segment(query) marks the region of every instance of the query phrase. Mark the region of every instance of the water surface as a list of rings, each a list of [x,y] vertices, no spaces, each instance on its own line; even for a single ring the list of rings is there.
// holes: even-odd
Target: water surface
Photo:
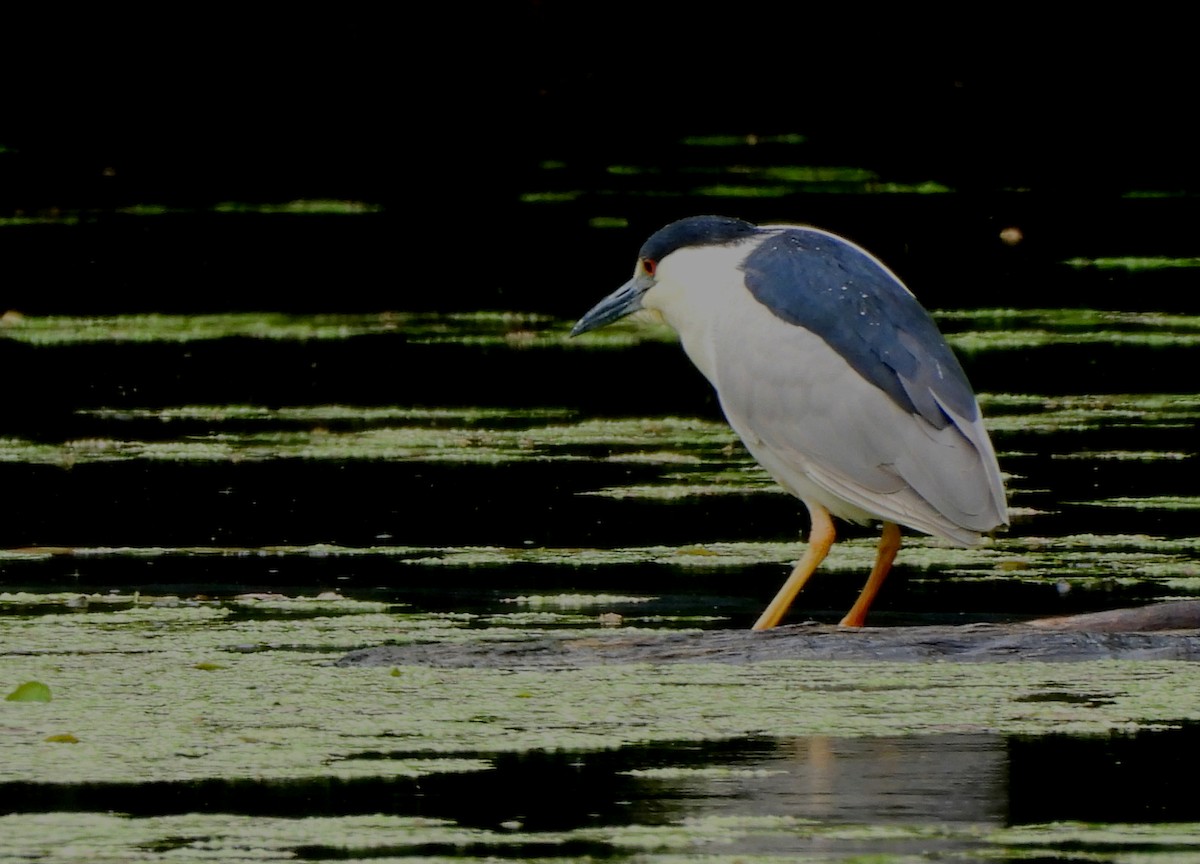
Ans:
[[[322,242],[377,263],[392,258],[389,212],[365,206],[223,207],[183,213],[156,207],[0,223],[0,242],[83,284],[62,250],[96,249],[95,265],[133,285],[124,302],[32,303],[0,320],[9,409],[0,420],[0,473],[9,503],[0,539],[0,693],[37,680],[50,688],[51,702],[0,702],[0,860],[141,858],[145,860],[624,859],[1066,858],[1191,861],[1200,857],[1200,816],[1187,789],[1200,710],[1192,663],[980,664],[848,663],[614,665],[585,670],[333,666],[348,650],[386,643],[490,645],[748,627],[802,551],[803,513],[745,454],[669,332],[623,326],[567,341],[571,320],[623,279],[644,234],[684,212],[728,212],[761,221],[809,221],[853,235],[898,269],[932,309],[978,389],[1009,488],[1013,529],[974,551],[909,537],[871,624],[1005,622],[1200,594],[1197,464],[1195,249],[1180,241],[1190,200],[1131,193],[1079,211],[1075,229],[1047,232],[1043,199],[1011,190],[986,214],[942,181],[805,159],[804,137],[695,136],[669,166],[615,162],[598,173],[550,153],[510,204],[525,236],[544,236],[535,268],[506,245],[483,277],[387,297],[319,255]],[[849,527],[789,620],[837,621],[853,600],[873,555],[874,532]],[[314,312],[267,280],[204,280],[230,273],[229,244],[289,259],[287,285],[322,284],[325,303]],[[201,271],[173,272],[196,239],[204,236],[214,258]],[[164,272],[179,278],[170,299],[155,293]]]

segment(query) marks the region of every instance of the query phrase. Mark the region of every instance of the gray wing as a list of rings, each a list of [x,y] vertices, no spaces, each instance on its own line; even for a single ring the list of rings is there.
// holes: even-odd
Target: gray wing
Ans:
[[[972,421],[978,414],[973,392],[961,367],[928,313],[891,271],[864,250],[843,239],[816,229],[792,227],[774,232],[749,255],[744,266],[745,282],[752,295],[781,320],[804,328],[821,337],[862,375],[907,410],[917,413],[940,428],[946,421],[941,404]]]
[[[755,456],[786,487],[802,497],[816,486],[831,511],[851,519],[876,516],[966,544],[1007,521],[1004,493],[995,457],[964,373],[928,315],[895,277],[866,253],[828,234],[790,229],[778,244],[769,239],[747,260],[745,281],[760,303],[755,312],[762,320],[734,323],[730,332],[759,332],[765,337],[753,350],[732,351],[717,364],[722,378],[716,382],[727,418]],[[834,248],[836,255],[811,256],[814,242]],[[718,338],[718,345],[739,344]]]

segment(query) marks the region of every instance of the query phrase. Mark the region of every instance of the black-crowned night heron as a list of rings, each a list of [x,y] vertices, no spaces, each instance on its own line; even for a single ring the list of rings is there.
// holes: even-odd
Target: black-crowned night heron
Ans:
[[[994,452],[965,374],[928,313],[898,278],[869,253],[843,238],[812,227],[783,225],[756,226],[730,217],[700,216],[676,221],[653,234],[640,249],[633,277],[589,311],[573,328],[572,336],[598,328],[640,309],[656,313],[678,332],[685,352],[715,389],[727,419],[754,458],[787,490],[804,501],[813,525],[805,553],[754,627],[775,627],[836,539],[832,516],[858,523],[882,521],[882,536],[869,579],[842,626],[860,627],[900,547],[900,524],[965,546],[981,542],[981,535],[1008,524],[1005,494]]]

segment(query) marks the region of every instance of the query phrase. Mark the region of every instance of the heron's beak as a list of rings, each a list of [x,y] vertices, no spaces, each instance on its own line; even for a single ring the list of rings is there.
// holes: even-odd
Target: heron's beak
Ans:
[[[638,274],[602,300],[582,317],[573,327],[570,334],[572,337],[604,326],[641,309],[643,294],[654,282],[643,274]]]

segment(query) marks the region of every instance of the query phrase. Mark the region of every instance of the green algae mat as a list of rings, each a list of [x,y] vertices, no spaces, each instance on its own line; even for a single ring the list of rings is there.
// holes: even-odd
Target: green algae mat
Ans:
[[[4,674],[14,694],[36,681],[44,695],[0,702],[0,794],[13,812],[1,818],[0,862],[72,852],[80,860],[122,860],[135,849],[170,860],[248,860],[531,857],[581,861],[597,855],[666,860],[690,854],[720,861],[808,853],[815,861],[873,849],[875,854],[915,854],[921,849],[956,859],[1049,855],[1081,844],[1098,849],[1096,860],[1124,860],[1130,849],[1157,861],[1200,852],[1195,827],[1065,823],[1005,827],[1005,770],[1035,770],[1012,755],[1025,741],[1092,742],[1100,754],[1129,741],[1175,735],[1193,751],[1200,724],[1200,665],[1185,662],[909,663],[780,660],[758,663],[616,663],[560,669],[407,665],[349,668],[335,664],[348,650],[373,645],[491,645],[499,655],[516,643],[549,638],[592,643],[653,635],[653,629],[604,626],[600,618],[620,597],[573,598],[556,607],[541,605],[536,622],[420,613],[387,604],[324,596],[249,595],[222,600],[120,595],[3,595]],[[979,784],[972,806],[941,819],[912,812],[881,825],[865,810],[849,821],[844,808],[897,805],[862,775],[865,748],[943,788],[927,792],[932,807],[949,808],[956,784]],[[507,783],[555,784],[567,809],[547,825],[534,792],[521,791],[478,802],[468,819],[452,803],[495,788],[500,774]],[[831,818],[808,818],[787,810],[799,781],[825,784]],[[588,816],[570,808],[612,809],[610,795],[656,811]],[[717,803],[744,795],[761,795],[760,806],[735,814]],[[283,813],[299,799],[324,802],[302,821]],[[71,805],[58,812],[37,812],[65,794]]]
[[[828,657],[802,659],[771,651],[742,663],[716,662],[694,648],[741,637],[801,551],[802,512],[743,452],[700,386],[655,387],[637,370],[680,361],[667,333],[626,327],[568,342],[568,320],[522,312],[394,314],[4,317],[0,347],[17,376],[0,438],[0,473],[9,499],[0,580],[0,861],[545,860],[983,860],[1200,861],[1200,811],[1190,790],[1200,729],[1200,666],[1151,654],[1074,662],[978,657],[973,661],[852,659],[825,625],[847,608],[874,553],[872,532],[849,529],[795,608],[792,632],[824,634]],[[974,632],[1036,617],[1194,598],[1200,591],[1194,472],[1200,403],[1188,378],[1200,330],[1194,316],[1092,311],[985,309],[939,315],[977,384],[1010,489],[1014,530],[973,551],[909,537],[873,622],[889,633],[912,627]],[[630,383],[620,394],[603,388],[614,376]],[[1085,274],[1112,266],[1072,264]]]

